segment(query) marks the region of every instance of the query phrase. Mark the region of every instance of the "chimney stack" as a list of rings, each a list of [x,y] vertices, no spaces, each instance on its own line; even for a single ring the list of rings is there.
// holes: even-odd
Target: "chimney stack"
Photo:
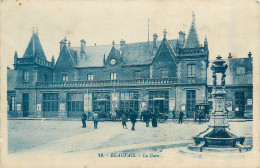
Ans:
[[[231,59],[232,59],[231,53],[230,52],[228,58]]]
[[[179,42],[181,46],[184,46],[185,42],[185,34],[186,36],[185,32],[180,31],[179,34]]]
[[[157,43],[158,35],[155,33],[154,32],[153,39],[153,48],[157,48]]]
[[[64,39],[60,41],[60,52],[61,52],[63,48],[66,44],[65,38],[66,39],[65,37]]]
[[[80,54],[80,58],[81,60],[85,59],[86,54],[85,53],[86,43],[84,39],[83,39],[79,42],[81,42]]]
[[[125,42],[122,38],[120,42],[120,47],[124,47],[125,46]]]
[[[252,53],[250,51],[248,54],[249,59],[250,58],[252,57]]]

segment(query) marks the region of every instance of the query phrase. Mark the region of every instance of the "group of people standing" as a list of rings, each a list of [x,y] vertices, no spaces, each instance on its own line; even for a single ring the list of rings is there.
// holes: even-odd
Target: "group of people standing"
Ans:
[[[122,120],[122,126],[127,129],[127,126],[128,116],[132,124],[132,126],[131,130],[135,131],[135,124],[137,120],[138,116],[137,112],[132,108],[130,108],[128,113],[123,113],[121,118]],[[157,117],[156,113],[152,110],[144,110],[142,113],[142,117],[146,124],[146,127],[149,127],[150,120],[152,119],[152,125],[153,127],[157,127]],[[97,112],[95,112],[92,114],[92,118],[94,123],[94,129],[97,129],[98,124],[99,116]],[[82,128],[86,128],[86,122],[87,118],[88,118],[86,113],[83,112],[81,116],[82,124],[83,124]]]
[[[94,129],[97,129],[99,116],[97,112],[95,112],[92,114],[92,118],[94,123]],[[81,116],[82,124],[83,124],[82,128],[86,128],[86,125],[87,115],[84,111]]]

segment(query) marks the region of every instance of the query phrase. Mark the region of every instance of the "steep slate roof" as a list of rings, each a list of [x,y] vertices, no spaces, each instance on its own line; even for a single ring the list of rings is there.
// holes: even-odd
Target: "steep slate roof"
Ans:
[[[149,64],[152,62],[157,50],[158,49],[153,49],[153,42],[150,42],[148,48],[148,42],[140,42],[136,43],[132,43],[126,44],[122,47],[119,46],[121,45],[115,45],[115,49],[119,50],[121,52],[121,56],[122,60],[123,60],[122,65],[132,65]],[[86,57],[85,61],[79,62],[78,67],[99,67],[103,66],[103,63],[104,53],[106,57],[106,60],[112,48],[112,45],[101,45],[99,46],[86,46]],[[176,47],[176,42],[177,40],[173,39],[175,40],[168,40],[169,43],[173,49]],[[80,47],[71,47],[73,50],[80,51]],[[157,47],[160,46],[160,45],[162,41],[158,41],[157,43]]]
[[[46,56],[45,55],[41,44],[39,39],[38,34],[33,32],[33,34],[27,47],[23,56],[23,58],[27,58],[36,57],[43,60],[46,60]]]
[[[192,48],[199,47],[200,45],[199,39],[197,33],[195,21],[195,16],[193,12],[192,17],[192,21],[189,32],[185,45],[185,48]]]

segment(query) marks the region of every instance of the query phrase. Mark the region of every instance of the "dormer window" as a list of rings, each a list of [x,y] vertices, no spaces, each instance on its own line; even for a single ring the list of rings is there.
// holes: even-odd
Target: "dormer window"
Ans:
[[[62,81],[68,81],[68,75],[66,74],[62,74]]]
[[[23,70],[23,80],[24,82],[28,82],[29,81],[29,77],[28,70]]]
[[[161,70],[161,77],[164,78],[168,78],[168,70]]]
[[[117,74],[115,73],[110,73],[110,79],[112,80],[116,80],[117,76]]]
[[[140,71],[135,71],[134,74],[135,79],[139,79],[140,77]]]
[[[87,78],[89,81],[93,81],[93,74],[89,74],[88,73]]]

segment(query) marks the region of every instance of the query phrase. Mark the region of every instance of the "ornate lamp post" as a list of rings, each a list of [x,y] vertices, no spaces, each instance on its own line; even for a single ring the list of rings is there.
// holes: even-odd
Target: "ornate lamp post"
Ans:
[[[225,84],[225,79],[226,75],[225,73],[228,67],[228,66],[221,56],[218,56],[217,59],[213,63],[211,69],[213,72],[213,89],[212,93],[213,99],[213,108],[210,114],[210,119],[209,124],[207,129],[198,135],[194,137],[195,144],[187,146],[189,150],[201,152],[205,151],[218,152],[230,151],[233,152],[240,152],[247,151],[251,149],[251,147],[242,145],[246,137],[238,137],[230,132],[229,125],[227,119],[227,114],[225,110],[225,99],[226,95]],[[217,74],[221,74],[221,83],[219,86],[217,83]]]

